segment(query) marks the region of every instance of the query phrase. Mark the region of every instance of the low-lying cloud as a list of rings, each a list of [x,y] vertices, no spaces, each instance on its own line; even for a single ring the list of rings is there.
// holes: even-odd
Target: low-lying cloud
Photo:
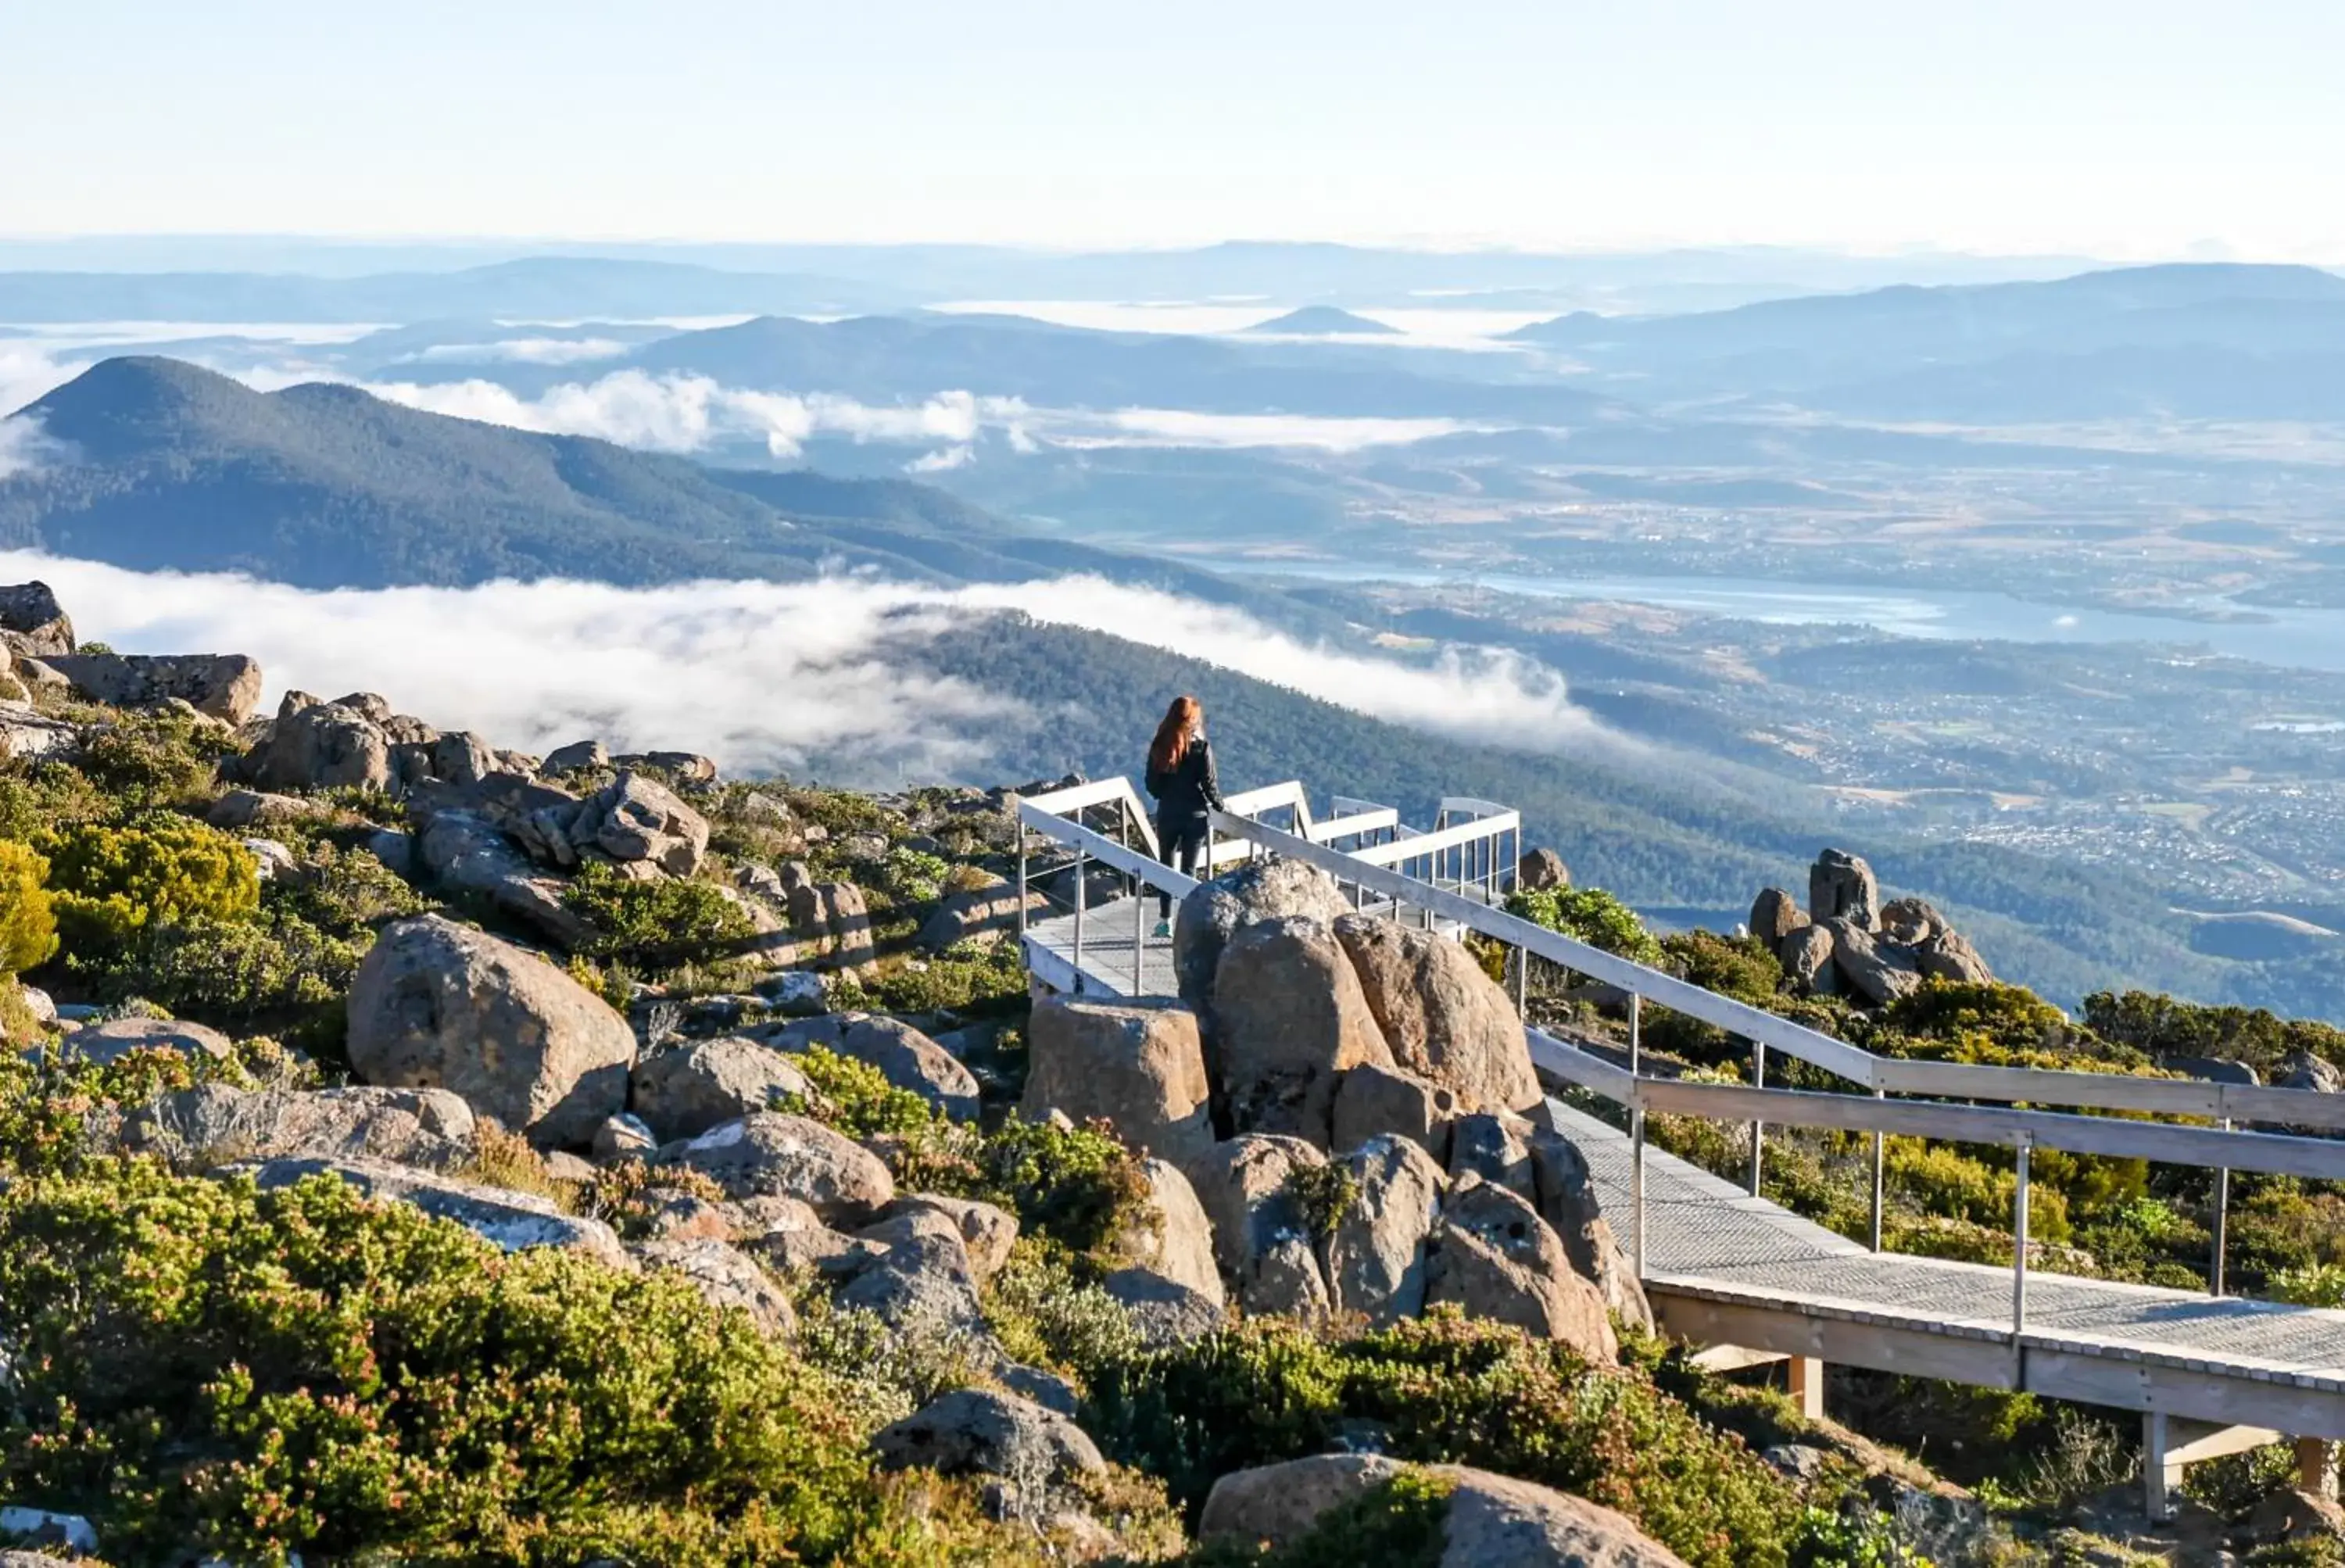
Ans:
[[[290,687],[325,696],[371,689],[442,727],[476,728],[500,744],[533,750],[591,736],[620,748],[675,748],[705,751],[736,771],[825,769],[858,782],[952,779],[997,783],[1024,740],[1044,735],[1048,720],[1007,694],[922,670],[909,656],[920,643],[973,617],[1009,610],[1160,646],[1436,735],[1558,751],[1616,740],[1571,703],[1559,676],[1510,654],[1466,651],[1421,666],[1303,642],[1233,609],[1085,577],[939,590],[843,575],[812,583],[716,582],[637,589],[563,581],[448,588],[310,591],[228,575],[142,573],[18,551],[0,554],[4,579],[49,581],[84,633],[127,652],[240,651],[256,657],[269,675],[269,702]]]

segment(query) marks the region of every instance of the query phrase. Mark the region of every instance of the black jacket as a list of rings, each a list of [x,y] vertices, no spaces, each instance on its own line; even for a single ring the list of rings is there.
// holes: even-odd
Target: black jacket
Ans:
[[[1159,821],[1182,822],[1203,817],[1208,808],[1221,808],[1223,801],[1210,743],[1201,736],[1191,744],[1179,762],[1167,770],[1150,766],[1145,786],[1157,801],[1157,815]]]

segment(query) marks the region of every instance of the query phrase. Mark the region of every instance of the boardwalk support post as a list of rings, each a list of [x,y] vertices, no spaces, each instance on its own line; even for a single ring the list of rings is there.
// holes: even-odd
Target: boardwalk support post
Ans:
[[[2023,1131],[2016,1137],[2016,1172],[2013,1236],[2015,1242],[2013,1310],[2014,1350],[2018,1351],[2017,1338],[2025,1332],[2025,1321],[2029,1226],[2030,1167],[2033,1135]]]
[[[1749,1189],[1753,1197],[1761,1196],[1763,1172],[1764,1124],[1755,1118],[1751,1123],[1751,1157]],[[1766,1085],[1766,1049],[1763,1042],[1753,1041],[1752,1064],[1753,1086],[1762,1090]]]
[[[2336,1499],[2340,1494],[2340,1480],[2337,1445],[2324,1439],[2303,1438],[2297,1441],[2296,1449],[2300,1489],[2316,1496]]]
[[[1087,899],[1086,887],[1085,851],[1078,845],[1072,866],[1074,880],[1074,899],[1072,941],[1072,963],[1075,974],[1075,992],[1080,995],[1083,989],[1083,962],[1084,921]]]
[[[2210,1294],[2218,1297],[2225,1295],[2228,1212],[2231,1172],[2227,1168],[2219,1168],[2216,1173],[2210,1262]],[[2233,1121],[2226,1116],[2219,1124],[2225,1132],[2233,1130]]]
[[[1824,1386],[1824,1362],[1819,1358],[1794,1356],[1788,1359],[1789,1390],[1802,1416],[1811,1420],[1822,1420],[1825,1415]]]
[[[1021,943],[1027,934],[1029,924],[1028,901],[1029,897],[1029,870],[1027,831],[1022,822],[1018,825],[1018,858],[1017,861],[1018,931]]]
[[[2184,1465],[2173,1453],[2169,1417],[2163,1411],[2149,1411],[2143,1414],[2143,1501],[2146,1516],[2155,1524],[2169,1523],[2174,1516],[2174,1496],[2182,1484]]]

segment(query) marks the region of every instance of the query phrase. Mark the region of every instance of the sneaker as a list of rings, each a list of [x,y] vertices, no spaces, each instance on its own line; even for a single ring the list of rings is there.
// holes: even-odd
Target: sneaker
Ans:
[[[1156,939],[1169,939],[1172,934],[1171,923],[1167,921],[1159,921],[1154,927],[1152,934]]]

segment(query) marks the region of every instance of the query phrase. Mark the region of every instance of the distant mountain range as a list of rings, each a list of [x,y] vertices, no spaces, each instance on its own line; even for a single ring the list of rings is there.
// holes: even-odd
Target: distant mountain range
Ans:
[[[261,394],[227,377],[165,358],[107,360],[24,410],[59,455],[41,468],[0,482],[0,542],[146,570],[238,571],[307,587],[474,584],[500,577],[571,576],[635,585],[709,576],[796,579],[842,567],[873,567],[902,579],[952,584],[1086,570],[1222,602],[1250,602],[1251,591],[1176,564],[1021,534],[1000,519],[939,491],[901,480],[842,480],[806,473],[731,472],[584,438],[543,435],[410,410],[345,385],[309,384]]]
[[[1332,306],[1307,306],[1244,329],[1249,333],[1311,336],[1348,334],[1396,335],[1400,330]]]

